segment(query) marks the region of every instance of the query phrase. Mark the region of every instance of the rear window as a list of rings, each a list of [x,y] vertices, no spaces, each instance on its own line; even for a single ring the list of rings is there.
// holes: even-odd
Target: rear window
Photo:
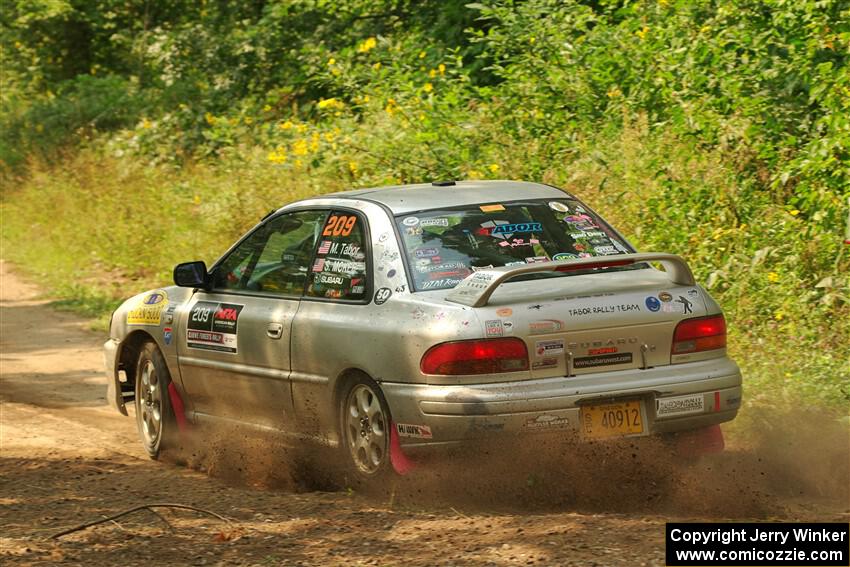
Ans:
[[[425,211],[396,217],[416,290],[421,291],[452,288],[477,269],[549,261],[633,253],[632,249],[599,217],[571,198],[520,202],[486,204]],[[565,274],[533,274],[522,277],[557,277]]]

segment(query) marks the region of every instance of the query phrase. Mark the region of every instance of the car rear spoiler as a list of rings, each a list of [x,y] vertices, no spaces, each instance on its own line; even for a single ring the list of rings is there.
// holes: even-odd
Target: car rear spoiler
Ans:
[[[482,307],[487,305],[490,297],[499,285],[514,277],[531,273],[564,272],[598,268],[625,266],[646,262],[658,262],[662,264],[671,282],[676,285],[691,286],[695,285],[695,280],[691,270],[683,258],[673,254],[648,252],[620,255],[534,263],[518,266],[509,266],[480,269],[466,278],[447,295],[445,300],[473,307]]]

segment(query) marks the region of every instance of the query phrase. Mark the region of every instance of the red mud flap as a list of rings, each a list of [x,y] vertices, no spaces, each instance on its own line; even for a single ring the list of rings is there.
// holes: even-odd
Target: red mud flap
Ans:
[[[403,476],[411,472],[416,467],[415,463],[408,458],[401,449],[398,433],[395,423],[391,421],[390,424],[390,461],[396,473]]]
[[[169,397],[179,431],[182,433],[188,432],[189,428],[189,424],[185,416],[185,410],[183,402],[173,382],[170,382],[168,386]]]
[[[676,435],[676,452],[681,456],[692,458],[704,455],[720,453],[724,450],[725,446],[723,434],[719,425],[714,425],[705,428],[689,431],[681,432]]]

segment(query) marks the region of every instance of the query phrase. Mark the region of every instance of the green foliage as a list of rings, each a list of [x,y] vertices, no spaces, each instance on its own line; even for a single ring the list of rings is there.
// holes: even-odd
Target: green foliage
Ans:
[[[850,249],[842,241],[850,206],[850,6],[841,0],[643,1],[493,0],[481,3],[400,0],[219,3],[54,0],[32,4],[6,1],[0,38],[5,88],[0,100],[1,156],[8,181],[4,206],[5,253],[45,278],[66,297],[112,297],[166,282],[174,262],[199,257],[210,261],[269,209],[299,197],[351,187],[448,178],[515,178],[548,181],[581,195],[615,221],[641,248],[682,253],[728,312],[735,352],[758,393],[749,399],[802,397],[844,403],[850,394]],[[62,287],[72,273],[81,287]]]

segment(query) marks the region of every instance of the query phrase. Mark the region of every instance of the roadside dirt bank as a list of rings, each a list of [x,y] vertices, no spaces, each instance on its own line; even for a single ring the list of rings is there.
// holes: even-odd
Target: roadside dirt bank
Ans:
[[[582,447],[526,442],[510,447],[484,447],[475,455],[422,467],[415,474],[374,495],[339,488],[316,477],[305,477],[275,442],[240,433],[204,439],[190,467],[150,461],[142,452],[133,420],[111,411],[106,404],[101,352],[103,337],[87,331],[83,319],[54,310],[3,261],[0,266],[0,563],[5,565],[56,564],[112,565],[663,565],[665,521],[776,520],[848,521],[850,449],[845,429],[825,425],[800,427],[798,422],[756,433],[745,447],[732,447],[725,455],[691,464],[672,460],[650,443],[635,447],[627,443]],[[63,529],[149,503],[181,503],[225,515],[231,523],[191,511],[159,509],[159,517],[145,510],[53,541],[48,537]]]

